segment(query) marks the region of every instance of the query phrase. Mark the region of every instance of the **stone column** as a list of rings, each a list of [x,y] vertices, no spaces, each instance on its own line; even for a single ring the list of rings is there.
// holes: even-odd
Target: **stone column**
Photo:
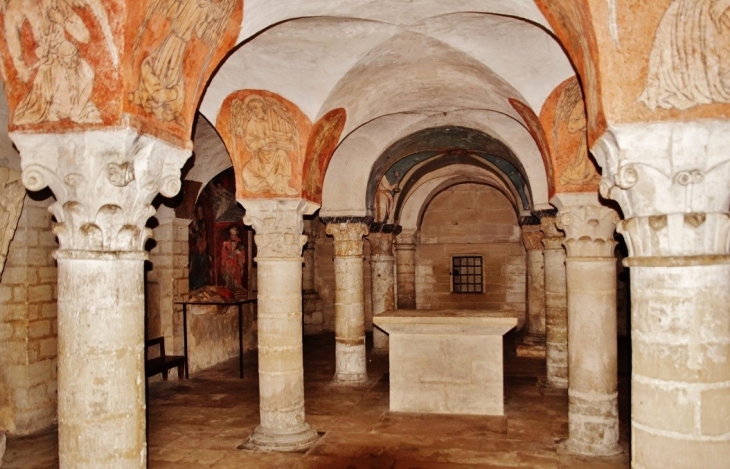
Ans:
[[[593,152],[602,168],[601,195],[618,201],[625,216],[617,228],[625,239],[630,254],[625,263],[631,268],[632,406],[632,467],[639,469],[668,468],[726,467],[730,458],[730,290],[730,151],[730,121],[702,121],[620,125],[612,128],[598,140]]]
[[[244,222],[255,230],[255,241],[257,249],[258,279],[258,342],[259,366],[260,423],[249,438],[247,446],[260,450],[297,451],[306,448],[316,440],[318,434],[305,421],[302,340],[302,246],[307,242],[303,233],[303,215],[311,214],[318,209],[318,205],[299,199],[246,200],[238,199],[246,211]]]
[[[555,217],[544,217],[541,221],[541,227],[544,237],[542,242],[544,246],[545,298],[546,338],[547,386],[560,389],[568,389],[568,353],[567,330],[567,305],[565,259],[565,251],[562,245],[564,238],[563,234],[557,229]]]
[[[333,382],[343,384],[364,384],[367,380],[364,305],[363,270],[363,238],[368,232],[367,224],[360,222],[332,222],[327,224],[326,232],[334,237],[335,301],[336,370]]]
[[[144,344],[144,295],[143,268],[146,257],[145,243],[152,233],[144,224],[156,212],[150,204],[158,192],[167,197],[175,196],[180,188],[180,170],[191,150],[176,148],[154,138],[138,134],[130,129],[58,134],[39,134],[17,133],[11,135],[22,156],[23,184],[33,192],[49,185],[58,201],[49,208],[57,220],[54,230],[61,246],[56,254],[58,265],[58,410],[59,460],[61,468],[146,468]]]
[[[373,316],[386,311],[395,309],[395,278],[394,274],[395,258],[393,254],[394,233],[377,232],[368,235],[371,247],[370,255],[371,275],[371,293]],[[373,329],[373,353],[388,353],[388,335],[375,325]]]
[[[395,247],[396,257],[397,309],[416,309],[416,254],[417,232],[414,230],[407,230],[397,235]]]
[[[621,452],[618,443],[619,434],[617,376],[617,308],[615,242],[613,236],[619,217],[615,211],[600,204],[597,193],[575,194],[557,194],[551,201],[559,210],[559,227],[565,231],[566,267],[568,310],[569,398],[569,438],[561,447],[568,452],[598,456],[612,455]]]
[[[526,249],[527,285],[527,318],[522,336],[516,348],[517,356],[546,358],[545,341],[545,280],[543,246],[542,244],[543,234],[539,225],[522,225],[522,240]]]
[[[7,168],[0,167],[0,278],[2,278],[2,274],[11,239],[13,238],[22,209],[23,200],[26,192],[20,180],[20,174]],[[0,466],[2,466],[2,462],[5,451],[6,443],[6,437],[4,429],[0,429]]]
[[[311,220],[305,220],[304,224],[305,234],[307,237],[307,242],[304,248],[302,275],[303,302],[302,306],[303,318],[303,331],[305,335],[322,333],[323,327],[322,301],[316,290],[315,281],[315,259],[316,231]]]

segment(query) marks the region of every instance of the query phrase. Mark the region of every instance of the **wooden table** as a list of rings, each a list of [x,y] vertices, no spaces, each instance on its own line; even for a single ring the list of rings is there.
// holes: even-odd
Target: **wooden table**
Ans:
[[[373,323],[389,334],[390,411],[481,415],[504,415],[502,336],[517,325],[517,319],[510,313],[452,309],[448,310],[390,310],[374,316]]]
[[[239,374],[241,379],[244,377],[243,370],[243,304],[253,304],[257,302],[257,298],[234,300],[221,302],[211,301],[183,301],[175,302],[175,304],[182,304],[184,339],[185,376],[189,380],[188,351],[187,328],[187,305],[202,305],[229,306],[238,305],[238,321],[239,343]]]

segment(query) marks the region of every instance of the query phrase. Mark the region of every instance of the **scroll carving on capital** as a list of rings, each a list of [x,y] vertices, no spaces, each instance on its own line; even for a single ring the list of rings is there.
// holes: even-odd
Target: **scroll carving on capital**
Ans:
[[[614,250],[617,243],[614,239],[615,226],[620,220],[618,213],[611,208],[601,205],[595,192],[584,194],[557,194],[551,201],[559,210],[557,226],[565,232],[565,239],[563,243],[566,249],[567,257],[614,257]]]
[[[726,151],[730,143],[730,122],[708,120],[684,123],[676,122],[645,124],[627,124],[615,127],[602,136],[593,148],[593,152],[603,169],[601,196],[618,201],[626,219],[616,227],[624,236],[631,256],[647,257],[714,255],[728,253],[728,208],[730,204],[730,154]]]
[[[395,238],[392,233],[371,233],[367,236],[370,243],[371,250],[370,252],[371,256],[393,256],[393,246]]]
[[[129,129],[57,134],[10,134],[22,156],[22,182],[29,190],[36,191],[49,186],[57,200],[49,209],[56,219],[54,231],[58,237],[61,251],[126,252],[142,252],[146,241],[152,236],[152,231],[144,225],[155,212],[151,202],[158,193],[170,198],[180,191],[180,169],[191,153],[189,149],[176,148],[156,138],[140,135]]]
[[[369,231],[366,223],[329,223],[326,228],[326,233],[334,237],[335,257],[361,257],[363,254],[363,236],[367,235]]]
[[[563,249],[562,243],[564,239],[564,234],[559,230],[556,217],[543,217],[541,220],[541,230],[543,234],[542,244],[546,250],[558,250]]]
[[[539,225],[526,225],[522,227],[522,240],[526,250],[530,251],[539,250],[543,250],[543,246],[542,242],[544,237],[544,235]]]
[[[20,180],[20,173],[8,169],[4,167],[0,167],[0,277],[1,279],[10,242],[14,235],[21,212],[24,198],[26,192]]]
[[[302,249],[307,240],[307,236],[303,235],[304,227],[303,216],[312,214],[320,207],[310,202],[299,199],[237,199],[244,206],[246,213],[243,219],[244,223],[253,227],[255,234],[254,238],[259,259],[289,259],[302,257]]]

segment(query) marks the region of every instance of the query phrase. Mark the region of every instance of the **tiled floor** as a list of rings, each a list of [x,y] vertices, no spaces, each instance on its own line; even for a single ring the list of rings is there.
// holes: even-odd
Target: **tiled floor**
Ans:
[[[515,359],[505,347],[505,417],[486,417],[388,413],[388,390],[387,357],[369,355],[368,370],[372,380],[367,386],[359,388],[333,386],[330,381],[334,371],[334,336],[305,337],[305,389],[307,421],[323,435],[306,453],[289,454],[260,452],[236,449],[258,423],[258,390],[255,352],[246,357],[246,379],[237,379],[237,360],[232,360],[213,369],[198,373],[188,381],[152,382],[149,387],[148,415],[149,468],[266,468],[301,469],[305,468],[362,469],[575,468],[616,469],[630,467],[627,453],[611,458],[590,458],[562,455],[556,452],[557,442],[567,437],[567,397],[565,393],[542,389],[537,383],[544,375],[544,366],[539,359]],[[58,466],[56,434],[52,431],[35,437],[9,439],[4,469],[54,468]],[[626,380],[622,378],[621,397],[622,441],[626,447],[628,409]]]

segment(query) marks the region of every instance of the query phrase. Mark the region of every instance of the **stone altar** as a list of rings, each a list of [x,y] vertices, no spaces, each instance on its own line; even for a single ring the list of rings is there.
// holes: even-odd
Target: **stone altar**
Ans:
[[[504,415],[502,336],[517,325],[517,319],[505,313],[474,310],[391,310],[374,317],[374,323],[390,335],[390,411],[409,412],[484,415]]]

